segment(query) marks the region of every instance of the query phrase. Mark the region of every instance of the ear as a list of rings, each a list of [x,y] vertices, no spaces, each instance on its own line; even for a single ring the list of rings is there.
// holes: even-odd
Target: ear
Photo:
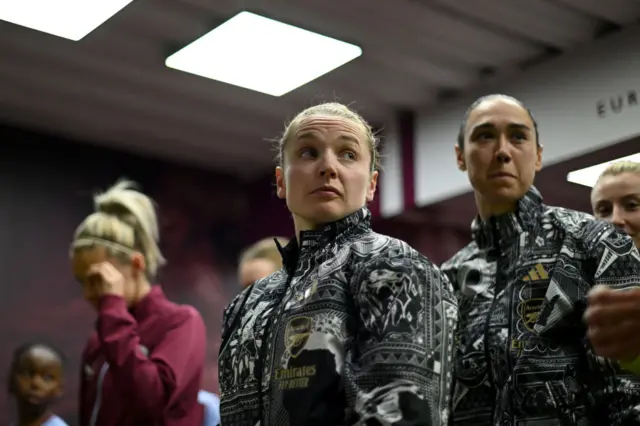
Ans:
[[[285,199],[286,197],[286,184],[284,176],[284,171],[282,167],[278,166],[275,170],[276,183],[277,191],[277,196],[281,199]]]
[[[379,175],[379,171],[374,171],[371,175],[371,176],[369,184],[366,195],[366,200],[368,203],[373,201],[377,187],[377,180]]]
[[[145,273],[146,271],[146,262],[145,258],[143,254],[139,252],[136,252],[132,254],[130,258],[131,264],[136,272],[141,273]]]
[[[454,151],[456,156],[456,160],[459,170],[464,171],[466,171],[466,164],[464,158],[464,152],[457,143],[454,146]]]
[[[542,156],[544,148],[541,144],[537,146],[536,161],[535,167],[535,171],[538,172],[541,170],[542,166]]]

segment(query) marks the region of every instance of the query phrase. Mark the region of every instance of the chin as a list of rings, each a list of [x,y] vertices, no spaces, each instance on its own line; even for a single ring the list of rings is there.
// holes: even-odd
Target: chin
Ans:
[[[309,216],[313,222],[319,224],[323,224],[333,222],[341,219],[347,215],[347,214],[342,206],[339,206],[332,203],[330,204],[328,203],[321,206],[316,206],[313,212]]]
[[[524,196],[527,191],[523,192],[520,188],[514,186],[508,185],[503,186],[495,186],[490,189],[491,199],[503,201],[514,201],[518,200]]]

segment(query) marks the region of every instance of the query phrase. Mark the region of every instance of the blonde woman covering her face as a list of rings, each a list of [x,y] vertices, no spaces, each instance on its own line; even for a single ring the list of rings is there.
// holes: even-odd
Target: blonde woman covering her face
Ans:
[[[330,103],[312,107],[300,113],[287,127],[279,145],[280,160],[276,172],[277,193],[286,203],[293,216],[296,237],[280,250],[284,268],[250,286],[227,307],[219,362],[222,424],[242,426],[417,425],[447,425],[449,403],[450,363],[457,309],[449,282],[434,265],[404,242],[374,232],[371,228],[371,214],[365,205],[374,198],[378,174],[377,142],[368,123],[345,105]]]
[[[160,287],[150,283],[165,261],[158,246],[159,236],[156,213],[152,200],[137,190],[134,183],[124,180],[94,197],[95,211],[85,218],[75,231],[70,250],[73,272],[82,289],[85,299],[98,312],[95,329],[85,347],[82,357],[79,416],[81,426],[201,426],[203,411],[197,400],[204,367],[206,334],[204,324],[198,312],[191,307],[174,304],[167,299]]]

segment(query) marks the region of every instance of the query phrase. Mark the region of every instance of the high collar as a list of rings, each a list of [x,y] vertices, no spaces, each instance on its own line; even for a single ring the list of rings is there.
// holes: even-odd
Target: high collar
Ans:
[[[315,252],[343,235],[355,232],[368,230],[371,226],[371,213],[365,206],[355,212],[339,220],[324,225],[321,229],[310,231],[301,231],[298,239],[293,237],[286,246],[282,247],[276,239],[276,244],[282,257],[284,266],[290,274],[295,270],[299,257]]]
[[[516,238],[525,231],[531,229],[535,224],[542,210],[542,196],[535,187],[531,187],[529,191],[518,202],[515,212],[508,213],[497,216],[493,216],[484,222],[478,215],[471,225],[474,240],[480,248],[497,248],[503,242],[508,242]]]
[[[134,306],[130,308],[131,314],[138,320],[147,317],[157,311],[156,307],[163,301],[166,300],[166,297],[160,286],[154,285],[149,293],[144,297]]]

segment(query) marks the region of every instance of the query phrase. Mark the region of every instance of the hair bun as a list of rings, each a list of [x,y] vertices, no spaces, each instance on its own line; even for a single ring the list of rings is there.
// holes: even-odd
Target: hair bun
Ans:
[[[142,226],[139,208],[142,200],[146,200],[147,196],[140,192],[138,185],[134,182],[125,179],[121,179],[107,191],[94,197],[94,204],[96,212],[116,217],[120,220],[135,228]],[[148,232],[150,230],[144,229]]]
[[[125,205],[121,204],[116,201],[112,200],[107,200],[105,201],[97,202],[95,206],[95,211],[98,212],[108,214],[106,215],[121,216],[131,214],[131,212]]]

